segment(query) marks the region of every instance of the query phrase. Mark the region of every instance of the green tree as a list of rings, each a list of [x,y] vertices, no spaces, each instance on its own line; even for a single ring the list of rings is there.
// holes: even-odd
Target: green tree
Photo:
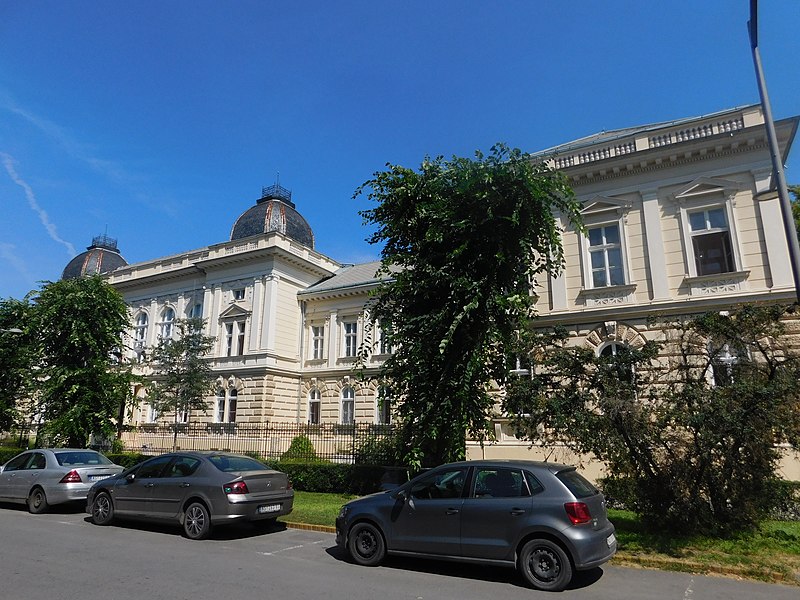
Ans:
[[[43,419],[48,443],[84,447],[92,434],[110,437],[114,432],[114,424],[131,395],[132,376],[129,368],[122,363],[122,344],[129,322],[128,310],[122,296],[99,276],[47,282],[35,297],[30,330],[35,336],[40,368],[37,374],[37,412]]]
[[[530,335],[529,356],[537,356],[534,375],[510,383],[504,405],[521,437],[546,444],[566,443],[579,452],[590,453],[607,463],[613,481],[627,483],[631,507],[642,515],[647,523],[670,531],[727,532],[756,525],[765,515],[780,454],[776,445],[784,441],[796,445],[800,439],[800,389],[798,353],[786,335],[783,308],[749,306],[728,314],[708,313],[684,323],[664,323],[665,341],[645,343],[641,348],[617,347],[617,353],[597,356],[591,349],[566,345],[567,335],[562,331]]]
[[[532,282],[542,271],[556,272],[564,265],[557,212],[570,222],[579,223],[579,207],[564,176],[519,151],[498,144],[487,157],[476,152],[476,158],[426,159],[417,171],[392,164],[359,187],[354,197],[364,193],[379,205],[361,213],[366,223],[377,228],[368,241],[383,245],[381,274],[385,277],[367,310],[373,327],[377,322],[395,350],[380,374],[398,417],[406,462],[412,466],[429,465],[464,458],[466,435],[483,441],[490,432],[489,419],[495,401],[490,389],[492,382],[501,382],[507,374],[504,345],[515,336],[521,320],[533,316]]]
[[[28,298],[21,300],[9,298],[0,300],[0,431],[7,431],[13,424],[20,424],[21,415],[29,411],[28,401],[31,397],[35,359],[35,351],[29,330],[29,322],[32,306]]]
[[[192,410],[207,411],[208,405],[206,398],[211,389],[214,378],[209,361],[206,356],[212,348],[215,338],[203,334],[204,320],[199,318],[177,319],[175,325],[178,335],[174,338],[162,338],[152,352],[148,361],[152,369],[152,380],[148,390],[149,403],[160,413],[173,413],[175,423],[173,441],[174,448],[181,415],[187,415]]]
[[[792,212],[798,237],[800,237],[800,185],[794,185],[792,186],[788,186],[788,189],[794,197],[791,203]]]

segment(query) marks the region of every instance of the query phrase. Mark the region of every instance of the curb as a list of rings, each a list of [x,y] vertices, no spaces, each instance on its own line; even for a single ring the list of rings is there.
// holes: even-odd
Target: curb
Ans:
[[[743,567],[711,565],[690,561],[631,555],[619,551],[611,560],[609,564],[616,566],[645,568],[669,571],[684,572],[707,575],[719,575],[734,578],[753,580],[786,585],[800,585],[800,577],[793,578],[784,573],[772,571],[761,572]],[[334,534],[336,533],[335,527],[283,521],[287,528]]]

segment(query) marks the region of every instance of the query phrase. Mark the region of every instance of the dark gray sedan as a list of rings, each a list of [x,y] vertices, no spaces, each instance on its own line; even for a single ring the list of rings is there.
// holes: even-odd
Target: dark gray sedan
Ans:
[[[17,455],[0,468],[0,501],[26,503],[30,513],[42,513],[51,505],[69,502],[85,501],[90,488],[95,482],[115,475],[123,471],[123,467],[115,464],[98,452],[89,449],[48,448],[29,450]]]
[[[387,554],[406,555],[516,567],[530,585],[538,589],[556,591],[564,589],[572,579],[573,571],[597,567],[612,558],[617,548],[614,525],[608,520],[604,496],[571,466],[531,461],[471,461],[444,465],[423,474],[394,490],[357,499],[344,505],[336,521],[337,543],[348,551],[356,563],[369,566],[379,564]]]
[[[87,511],[96,525],[107,525],[117,517],[154,521],[174,522],[182,525],[184,533],[189,539],[205,539],[210,533],[212,525],[244,521],[252,521],[264,524],[273,523],[278,516],[289,514],[293,506],[294,492],[287,475],[247,456],[221,452],[177,452],[152,458],[110,479],[100,482],[91,488],[87,500]]]

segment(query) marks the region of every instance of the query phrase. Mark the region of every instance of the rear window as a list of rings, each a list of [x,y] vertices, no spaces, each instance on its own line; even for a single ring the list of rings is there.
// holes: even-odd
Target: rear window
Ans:
[[[225,472],[253,471],[260,470],[271,470],[268,466],[254,459],[245,456],[223,455],[213,455],[207,458],[218,470]]]
[[[575,470],[568,470],[557,473],[556,476],[569,490],[576,498],[584,498],[595,495],[599,492],[593,485]]]
[[[96,452],[88,451],[72,451],[68,452],[59,452],[55,453],[56,460],[60,466],[77,466],[100,465],[111,465],[113,463],[103,455]]]

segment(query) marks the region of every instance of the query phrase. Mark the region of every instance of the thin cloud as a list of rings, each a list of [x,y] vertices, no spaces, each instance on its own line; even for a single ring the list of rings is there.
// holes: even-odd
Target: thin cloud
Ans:
[[[126,183],[142,179],[130,173],[113,161],[96,157],[85,144],[76,141],[63,127],[16,104],[7,93],[0,90],[0,105],[8,111],[24,119],[58,144],[69,156],[86,164],[92,169],[117,182]]]
[[[14,161],[13,157],[5,153],[0,153],[0,158],[12,181],[23,188],[30,207],[33,211],[37,213],[41,222],[51,239],[60,244],[64,245],[69,254],[70,258],[74,257],[76,253],[74,246],[69,242],[61,238],[58,234],[56,226],[51,222],[47,213],[39,204],[32,189],[17,173],[14,165]]]

